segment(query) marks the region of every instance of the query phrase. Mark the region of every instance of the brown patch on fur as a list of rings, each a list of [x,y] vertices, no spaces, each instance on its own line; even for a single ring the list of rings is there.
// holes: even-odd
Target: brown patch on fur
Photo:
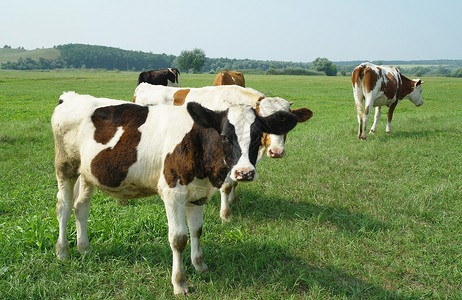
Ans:
[[[298,120],[298,123],[302,123],[307,121],[308,120],[313,116],[313,112],[310,109],[306,108],[300,108],[298,109],[290,110],[290,112],[296,115]]]
[[[237,85],[243,87],[245,87],[245,80],[242,72],[232,71],[223,71],[219,73],[218,73],[215,78],[212,86],[229,85]]]
[[[412,92],[415,86],[415,83],[411,80],[404,76],[400,73],[398,73],[401,78],[401,84],[398,88],[397,93],[397,98],[398,100],[402,100],[405,97]]]
[[[127,175],[129,167],[137,161],[137,147],[141,139],[141,132],[137,129],[146,121],[148,113],[148,108],[141,106],[129,104],[123,104],[116,106],[109,106],[96,109],[91,118],[95,127],[94,140],[99,143],[106,144],[114,137],[118,127],[122,127],[123,133],[116,145],[112,148],[108,148],[103,150],[92,159],[91,166],[92,174],[97,178],[100,183],[109,187],[118,187]]]
[[[80,166],[80,161],[74,160],[62,160],[61,157],[63,156],[58,155],[58,149],[54,152],[56,153],[55,158],[55,169],[56,173],[60,178],[67,179],[76,179],[78,176],[78,170]]]
[[[366,90],[366,93],[370,93],[374,88],[376,85],[378,80],[378,76],[376,72],[369,67],[366,67],[364,70],[364,76],[363,83]]]
[[[175,187],[179,179],[179,184],[186,185],[196,178],[203,179],[208,177],[213,187],[220,188],[224,181],[229,170],[224,161],[224,155],[223,150],[219,142],[220,138],[219,134],[213,129],[204,129],[194,124],[191,130],[175,148],[174,150],[165,157],[163,173],[166,181],[171,188]]]
[[[188,238],[188,236],[186,235],[178,235],[173,237],[172,246],[177,250],[180,252],[183,252],[187,244]]]
[[[181,89],[174,93],[174,100],[173,105],[178,106],[180,106],[184,104],[185,102],[185,100],[190,91],[190,89]]]
[[[191,236],[199,238],[201,237],[203,229],[202,226],[195,232],[191,232]]]
[[[135,94],[133,97],[133,98],[132,102],[135,103],[136,103],[136,98],[137,98]]]
[[[388,122],[391,122],[392,120],[393,115],[394,111],[395,108],[398,103],[398,100],[396,100],[389,108],[388,110],[387,117]]]
[[[384,78],[384,81],[381,87],[381,91],[384,92],[384,93],[387,98],[388,99],[392,99],[396,96],[398,84],[395,78],[391,73],[387,73]]]
[[[228,184],[226,184],[222,186],[223,190],[226,194],[230,194],[232,190],[233,186],[234,185]]]
[[[257,114],[261,116],[260,107],[258,102],[255,108],[256,113],[257,111]]]
[[[261,143],[267,150],[270,146],[271,144],[271,139],[269,134],[264,132],[262,138]]]
[[[369,106],[366,106],[365,110],[365,114],[369,114]]]

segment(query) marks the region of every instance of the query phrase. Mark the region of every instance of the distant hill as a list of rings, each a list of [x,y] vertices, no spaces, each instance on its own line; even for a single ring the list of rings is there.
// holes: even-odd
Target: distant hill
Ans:
[[[51,60],[55,60],[59,58],[61,54],[60,50],[52,48],[45,48],[32,50],[16,49],[4,48],[0,48],[0,64],[5,63],[9,61],[12,62],[16,62],[22,57],[23,59],[30,58],[34,60],[38,60],[41,58],[43,58]]]
[[[0,48],[0,69],[33,70],[40,69],[44,70],[65,68],[90,69],[124,70],[135,71],[176,67],[176,55],[156,54],[138,51],[124,50],[119,48],[84,44],[67,44],[53,47],[32,50],[4,48]],[[207,58],[205,64],[201,70],[203,72],[217,73],[222,70],[239,70],[246,73],[267,74],[317,75],[313,70],[312,62],[297,62],[220,58]],[[388,60],[373,61],[373,63],[398,66],[405,74],[415,74],[419,76],[455,76],[450,74],[456,69],[462,69],[462,60],[434,59],[436,60],[413,60],[409,61],[397,60]],[[367,60],[361,61],[337,61],[331,62],[337,66],[339,74],[345,76],[351,73],[355,66]]]
[[[371,62],[384,65],[403,66],[447,66],[451,67],[458,66],[462,66],[462,60],[438,59],[433,60],[411,60],[407,61],[401,60],[388,60],[373,61]],[[363,61],[344,61],[332,62],[339,66],[358,65],[364,62],[367,62],[367,59]]]

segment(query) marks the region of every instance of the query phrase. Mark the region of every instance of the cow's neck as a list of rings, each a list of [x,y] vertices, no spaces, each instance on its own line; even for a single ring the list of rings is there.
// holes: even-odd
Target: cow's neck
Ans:
[[[401,100],[405,98],[412,92],[413,88],[413,84],[412,80],[409,79],[401,74],[399,74],[401,80],[398,83],[397,96],[397,100]]]

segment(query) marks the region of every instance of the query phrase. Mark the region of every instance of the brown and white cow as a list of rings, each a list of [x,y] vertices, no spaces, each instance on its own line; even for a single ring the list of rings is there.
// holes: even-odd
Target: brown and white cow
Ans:
[[[402,75],[397,68],[389,66],[380,66],[369,63],[362,63],[353,70],[352,75],[352,82],[358,121],[359,125],[358,136],[361,140],[366,140],[366,132],[368,119],[373,106],[376,107],[374,122],[370,130],[371,135],[375,133],[377,123],[380,116],[380,112],[381,106],[385,105],[389,107],[388,112],[388,118],[386,128],[388,134],[391,130],[390,126],[392,119],[394,110],[397,104],[403,99],[408,99],[418,107],[422,105],[423,101],[421,96],[422,90],[422,81],[418,79],[411,80]]]
[[[299,123],[305,122],[312,117],[313,113],[309,108],[290,109],[291,103],[279,97],[265,97],[262,93],[250,88],[244,88],[236,85],[222,86],[215,86],[199,88],[178,88],[148,85],[149,84],[141,84],[136,88],[133,101],[137,103],[146,105],[161,104],[165,104],[178,106],[190,102],[196,102],[210,109],[214,110],[223,111],[236,104],[244,104],[249,105],[256,109],[259,115],[266,117],[278,111],[283,111],[290,112],[296,115]],[[261,160],[265,154],[272,158],[282,158],[285,154],[285,141],[286,135],[281,135],[265,133],[264,132],[257,161]],[[220,216],[225,221],[229,220],[231,215],[229,204],[235,200],[235,189],[237,182],[228,177],[221,189],[221,205]]]
[[[217,74],[214,80],[213,85],[213,86],[228,85],[237,85],[243,87],[245,87],[245,81],[244,76],[242,72],[232,71],[221,71],[221,72]]]
[[[68,243],[65,230],[73,207],[75,211],[77,235],[77,249],[81,254],[89,248],[87,225],[90,200],[95,187],[114,197],[121,199],[139,198],[159,194],[165,205],[169,229],[169,240],[173,255],[172,281],[175,294],[187,294],[188,290],[182,256],[188,240],[188,225],[190,233],[192,263],[199,273],[207,270],[200,244],[203,219],[203,206],[223,183],[229,173],[235,181],[251,181],[257,178],[255,167],[259,144],[263,131],[284,135],[296,125],[297,119],[293,114],[281,111],[267,117],[260,117],[252,107],[243,105],[234,106],[225,111],[217,112],[207,109],[196,103],[188,103],[186,108],[163,105],[147,106],[67,92],[62,94],[51,120],[55,143],[55,167],[58,186],[57,218],[59,223],[59,235],[56,247],[58,259],[66,259],[68,255]]]
[[[139,74],[138,80],[138,84],[145,82],[153,85],[174,86],[176,87],[179,86],[180,80],[180,73],[178,69],[174,68],[170,68],[166,69],[145,71],[144,71]]]

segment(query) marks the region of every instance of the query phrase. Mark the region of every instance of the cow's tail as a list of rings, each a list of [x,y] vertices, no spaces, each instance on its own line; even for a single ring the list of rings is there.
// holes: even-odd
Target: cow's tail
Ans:
[[[181,77],[180,72],[177,68],[176,70],[176,80],[179,86],[180,88],[181,86]]]
[[[362,64],[357,67],[354,70],[352,74],[352,80],[353,92],[355,100],[355,104],[358,115],[361,119],[365,117],[364,112],[364,99],[363,86],[362,82],[364,78],[364,73],[366,66],[365,64]]]

